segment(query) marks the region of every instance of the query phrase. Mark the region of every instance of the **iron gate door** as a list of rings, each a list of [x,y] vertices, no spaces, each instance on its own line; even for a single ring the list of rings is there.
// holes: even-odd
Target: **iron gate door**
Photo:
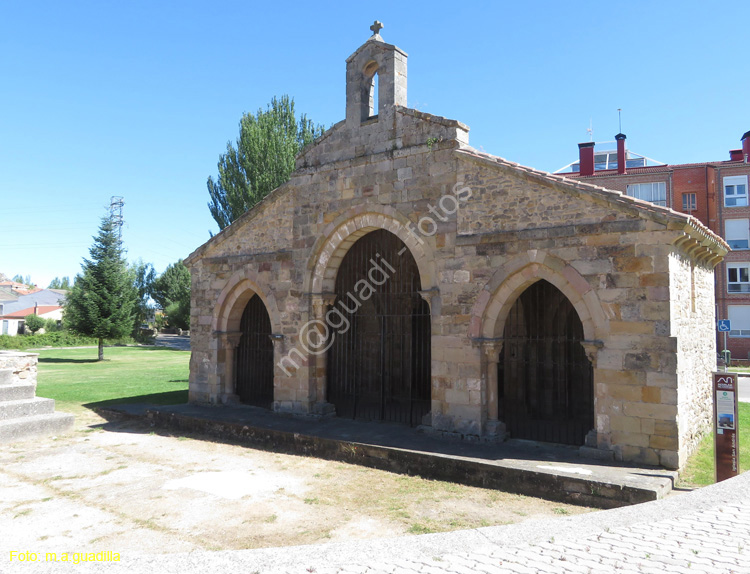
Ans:
[[[270,319],[262,299],[257,295],[253,295],[246,307],[242,315],[240,327],[242,333],[236,354],[236,387],[235,391],[241,402],[270,409],[273,401],[273,364],[274,354],[273,343],[271,339],[271,326]]]
[[[336,300],[332,309],[338,309],[349,325],[331,330],[331,336],[335,337],[328,352],[328,371],[327,400],[336,406],[337,415],[350,418],[398,422],[417,426],[430,409],[430,356],[431,330],[429,306],[419,294],[421,283],[416,262],[404,243],[396,235],[384,230],[376,230],[360,238],[350,249],[342,261],[336,280]],[[336,324],[347,324],[338,318]]]
[[[510,437],[574,445],[584,445],[585,436],[593,427],[593,369],[582,345],[583,327],[575,309],[565,295],[549,282],[542,280],[535,283],[522,293],[513,306],[506,321],[498,370],[499,376],[499,416],[506,424]]]

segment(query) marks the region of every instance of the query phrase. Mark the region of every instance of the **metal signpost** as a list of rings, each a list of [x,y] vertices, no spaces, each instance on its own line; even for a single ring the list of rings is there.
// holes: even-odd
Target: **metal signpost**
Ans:
[[[739,474],[738,399],[738,377],[736,373],[716,372],[713,376],[714,412],[715,462],[716,483]]]
[[[723,320],[718,320],[717,325],[718,331],[724,333],[724,346],[722,356],[724,359],[727,366],[731,363],[727,356],[728,353],[727,348],[727,335],[731,328],[731,324],[730,320],[726,319],[721,319]]]

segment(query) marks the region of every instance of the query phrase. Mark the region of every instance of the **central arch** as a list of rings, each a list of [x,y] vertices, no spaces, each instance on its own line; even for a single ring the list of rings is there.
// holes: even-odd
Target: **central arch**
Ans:
[[[430,410],[430,392],[431,330],[429,304],[419,295],[422,287],[417,263],[404,242],[391,232],[381,229],[368,233],[356,240],[343,258],[335,280],[335,301],[328,315],[334,318],[337,331],[328,353],[327,401],[335,405],[338,416],[360,419],[398,422],[417,426]]]
[[[502,337],[503,344],[498,367],[498,415],[513,438],[559,443],[579,446],[584,444],[587,433],[594,428],[593,368],[583,347],[584,337],[583,325],[573,305],[559,289],[544,279],[533,283],[516,299],[505,321]]]

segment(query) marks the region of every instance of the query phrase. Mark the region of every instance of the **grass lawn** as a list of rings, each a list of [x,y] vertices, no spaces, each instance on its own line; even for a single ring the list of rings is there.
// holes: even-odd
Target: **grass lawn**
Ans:
[[[691,457],[679,481],[687,486],[703,486],[714,483],[714,450],[713,435],[705,437],[698,450]],[[740,473],[750,469],[750,403],[740,403],[739,404],[739,440],[740,462]]]
[[[187,402],[188,394],[189,352],[157,347],[105,347],[105,361],[97,361],[97,348],[55,349],[40,351],[39,362],[37,396],[55,399],[59,410],[75,413],[85,407],[102,406],[108,404],[132,402],[159,404],[177,404]]]

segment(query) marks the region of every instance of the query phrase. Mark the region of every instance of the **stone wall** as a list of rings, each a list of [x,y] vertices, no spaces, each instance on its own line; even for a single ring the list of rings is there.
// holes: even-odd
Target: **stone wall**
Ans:
[[[0,351],[0,424],[0,443],[12,443],[34,437],[54,435],[69,432],[75,423],[73,414],[54,412],[55,401],[51,399],[36,397],[37,371],[38,354],[18,351]]]
[[[0,383],[9,385],[23,383],[36,385],[37,375],[37,368],[38,354],[32,353],[13,351],[0,351],[0,370],[3,374]]]
[[[715,336],[715,301],[713,296],[714,270],[704,265],[697,265],[682,253],[673,253],[670,258],[671,330],[677,342],[677,357],[676,374],[678,385],[676,392],[662,390],[662,400],[676,401],[678,412],[677,420],[679,428],[676,434],[670,424],[669,433],[664,432],[665,426],[661,425],[655,429],[652,442],[679,453],[679,466],[681,467],[712,426],[712,374],[716,369]]]

